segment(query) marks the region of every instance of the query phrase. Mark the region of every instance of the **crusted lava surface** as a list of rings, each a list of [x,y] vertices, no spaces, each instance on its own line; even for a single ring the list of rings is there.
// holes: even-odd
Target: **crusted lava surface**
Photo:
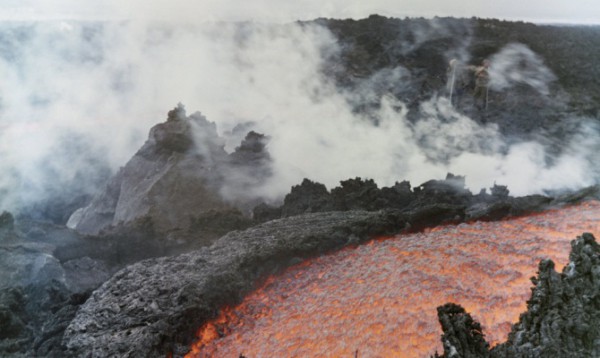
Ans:
[[[176,357],[185,354],[197,328],[207,320],[214,317],[222,306],[239,302],[261,279],[305,258],[325,253],[349,244],[356,244],[375,236],[401,232],[420,227],[462,221],[470,212],[469,219],[483,219],[498,203],[490,203],[485,211],[481,203],[475,204],[477,208],[439,203],[405,210],[355,211],[341,211],[304,214],[270,221],[243,231],[230,232],[208,248],[173,257],[146,260],[125,268],[100,287],[80,309],[65,332],[64,341],[68,354],[78,356],[117,356],[130,355],[157,356],[173,353]],[[577,199],[579,194],[553,201],[547,198],[541,206],[537,198],[531,199],[538,204],[538,209]],[[504,205],[517,208],[514,199],[506,199]]]

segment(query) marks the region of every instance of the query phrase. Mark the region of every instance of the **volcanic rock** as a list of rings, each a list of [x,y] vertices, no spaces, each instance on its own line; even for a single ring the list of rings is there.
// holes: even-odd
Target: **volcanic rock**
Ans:
[[[349,244],[356,244],[372,235],[418,229],[439,223],[466,220],[493,220],[599,196],[597,187],[554,199],[544,196],[510,197],[506,187],[498,186],[474,196],[464,188],[464,178],[450,175],[444,180],[429,181],[413,189],[407,181],[381,190],[371,179],[348,179],[329,192],[323,185],[306,180],[293,188],[281,207],[259,206],[254,210],[254,221],[245,216],[255,202],[250,189],[270,175],[267,137],[251,131],[234,153],[228,155],[214,125],[197,112],[188,117],[182,105],[168,112],[167,120],[151,129],[148,141],[89,204],[72,215],[69,225],[94,236],[80,237],[76,233],[36,224],[19,234],[12,214],[0,214],[0,355],[65,356],[61,344],[66,325],[65,343],[74,356],[163,356],[169,352],[184,352],[195,330],[224,304],[235,302],[264,276],[299,260]],[[599,34],[596,28],[554,27],[480,19],[390,19],[375,15],[361,21],[317,19],[339,38],[341,53],[322,65],[324,74],[333,78],[342,90],[359,92],[366,79],[379,79],[375,95],[363,96],[354,110],[364,113],[379,106],[381,96],[389,94],[407,103],[411,119],[422,101],[443,90],[448,59],[465,50],[476,63],[514,42],[525,44],[540,54],[558,78],[547,96],[526,85],[491,94],[489,110],[483,113],[464,107],[458,109],[477,120],[495,122],[503,133],[519,136],[541,129],[564,141],[571,128],[567,125],[573,113],[595,115],[598,110],[598,66],[589,66],[597,56]],[[542,264],[528,313],[524,315],[506,344],[491,351],[498,356],[583,355],[598,356],[597,250],[592,244],[582,244],[568,272],[557,275],[549,262]],[[449,341],[464,352],[483,352],[478,328],[456,307],[448,307],[444,312]],[[120,271],[88,299],[89,293],[124,265],[147,258],[171,254],[191,248],[179,243],[190,236],[201,246],[232,230],[243,230],[259,221],[275,220],[246,230],[229,233],[212,246],[175,257],[145,260]],[[75,204],[89,200],[83,195],[58,204],[54,197],[40,208],[38,216],[62,223]],[[392,80],[400,72],[403,81]],[[75,318],[77,308],[87,300]]]
[[[551,206],[570,202],[574,203],[588,198],[599,197],[597,189],[589,188],[556,198],[540,195],[532,195],[520,197],[511,197],[506,186],[494,184],[489,195],[485,190],[474,196],[465,186],[465,178],[448,173],[444,180],[430,180],[412,189],[409,181],[396,182],[394,186],[379,188],[373,180],[357,178],[341,181],[339,186],[330,191],[322,184],[306,179],[299,185],[292,187],[291,192],[287,194],[281,206],[275,207],[263,203],[254,208],[254,220],[261,222],[311,212],[361,210],[372,211],[393,209],[408,211],[429,207],[433,209],[445,205],[462,205],[466,211],[456,220],[496,220],[510,216],[515,216],[542,210]]]
[[[311,181],[305,178],[300,185],[293,186],[289,194],[285,197],[281,212],[282,217],[287,217],[312,212],[335,211],[336,207],[333,202],[333,200],[325,185]]]
[[[232,203],[239,209],[245,212],[250,212],[250,210],[260,202],[260,196],[255,193],[253,189],[260,187],[272,174],[271,161],[271,157],[266,147],[270,138],[262,134],[250,131],[242,141],[240,145],[228,156],[227,161],[219,167],[223,181],[220,188],[220,193],[228,202]]]
[[[417,229],[442,223],[455,222],[465,218],[465,207],[460,205],[438,204],[411,210],[350,211],[340,212],[310,213],[270,221],[243,231],[232,231],[208,247],[178,256],[146,260],[127,267],[116,274],[93,294],[81,308],[65,332],[63,343],[70,354],[78,356],[107,356],[137,354],[148,356],[160,356],[170,353],[180,356],[186,352],[197,328],[215,315],[222,305],[234,305],[263,278],[305,258],[321,254],[349,244],[357,244],[372,236]],[[446,339],[455,349],[470,353],[475,357],[485,346],[480,329],[467,314],[454,306],[448,306],[440,311],[440,319],[444,320]],[[593,266],[576,263],[575,267],[594,271]],[[585,297],[579,297],[579,307],[584,306]],[[587,262],[587,258],[575,261]],[[586,253],[590,249],[580,249]],[[592,310],[592,305],[584,310]]]
[[[592,234],[586,233],[571,242],[570,262],[559,275],[554,269],[554,264],[550,259],[540,262],[537,278],[531,278],[534,285],[531,298],[527,303],[528,310],[520,318],[518,323],[513,328],[506,343],[496,346],[492,352],[494,357],[600,357],[600,247]]]
[[[445,305],[438,307],[438,317],[443,330],[442,340],[444,348],[444,352],[448,352],[446,357],[477,358],[482,358],[489,357],[489,345],[485,340],[482,331],[481,325],[477,322],[459,305],[449,303]],[[435,357],[439,357],[436,353]]]
[[[0,356],[30,357],[35,356],[64,356],[61,346],[62,333],[75,314],[77,307],[85,301],[91,292],[110,277],[110,269],[101,261],[80,256],[84,250],[74,254],[80,258],[65,262],[60,260],[61,252],[67,248],[72,251],[82,238],[66,228],[47,223],[23,222],[16,220],[10,222],[10,229],[0,229]],[[93,251],[94,247],[86,247],[87,252]]]
[[[224,140],[217,134],[216,125],[197,112],[188,117],[182,104],[168,112],[168,120],[153,127],[146,142],[132,158],[112,179],[87,207],[79,209],[71,216],[68,225],[80,232],[94,235],[113,226],[126,225],[143,218],[151,221],[154,229],[159,233],[187,230],[195,219],[204,217],[208,212],[230,212],[238,207],[245,208],[249,199],[237,194],[247,191],[267,178],[271,173],[269,167],[270,157],[265,149],[267,138],[260,133],[250,132],[235,152],[229,155],[224,151]],[[233,203],[227,197],[237,197],[239,202]],[[222,195],[225,190],[231,195]]]
[[[150,216],[159,230],[189,226],[190,216],[210,209],[229,209],[217,193],[218,174],[213,170],[214,162],[223,161],[227,156],[216,132],[216,126],[208,121],[198,112],[186,118],[184,109],[182,105],[169,112],[167,121],[153,127],[145,144],[107,185],[106,189],[97,195],[87,207],[82,209],[71,217],[69,224],[78,231],[90,234],[97,234],[102,230],[120,223],[127,223],[144,216]],[[199,138],[195,138],[196,133],[200,133]]]

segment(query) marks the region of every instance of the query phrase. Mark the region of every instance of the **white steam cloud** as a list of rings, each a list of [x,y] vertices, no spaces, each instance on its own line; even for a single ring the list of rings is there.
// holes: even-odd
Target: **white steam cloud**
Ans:
[[[544,64],[542,59],[528,47],[522,44],[517,43],[513,43],[506,46],[498,53],[491,57],[490,76],[490,87],[495,90],[504,90],[519,84],[525,84],[530,86],[536,90],[541,94],[548,95],[550,91],[549,87],[552,82],[556,80],[555,75]]]
[[[256,192],[266,198],[277,199],[306,176],[333,188],[341,180],[354,177],[373,178],[382,186],[406,179],[417,185],[431,178],[442,178],[449,172],[467,176],[467,186],[476,191],[497,182],[508,186],[513,194],[525,194],[547,189],[570,188],[593,184],[598,176],[589,174],[590,163],[598,160],[587,154],[598,147],[597,128],[583,131],[577,141],[560,158],[550,158],[541,145],[532,142],[509,145],[503,141],[495,125],[482,125],[455,111],[445,98],[433,97],[422,104],[422,117],[415,122],[406,119],[406,106],[391,95],[381,95],[389,87],[410,85],[410,72],[400,67],[364,79],[357,92],[340,91],[321,71],[326,61],[335,60],[340,50],[334,36],[323,27],[312,25],[213,24],[190,26],[162,25],[131,22],[90,24],[48,22],[29,25],[3,25],[1,39],[4,50],[0,56],[0,174],[0,209],[13,209],[44,197],[48,191],[70,190],[64,186],[77,181],[90,193],[96,190],[97,168],[104,165],[114,172],[127,161],[142,144],[150,127],[165,118],[166,112],[180,101],[192,112],[198,109],[225,134],[239,123],[254,122],[254,129],[271,137],[268,149],[274,161],[274,177]],[[492,59],[494,87],[502,89],[523,81],[545,94],[551,77],[531,50],[514,44]],[[353,112],[351,103],[381,97],[379,108],[364,115]],[[232,150],[239,142],[229,141],[227,149]],[[506,58],[517,59],[516,64],[505,62]]]

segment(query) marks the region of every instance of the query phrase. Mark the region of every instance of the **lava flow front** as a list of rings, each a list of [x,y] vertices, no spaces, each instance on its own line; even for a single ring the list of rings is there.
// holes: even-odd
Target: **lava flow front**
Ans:
[[[525,217],[496,222],[482,222],[440,227],[425,232],[372,241],[364,245],[344,249],[333,254],[319,257],[289,268],[279,276],[268,279],[262,287],[251,294],[237,307],[224,309],[218,318],[203,325],[198,332],[199,341],[193,345],[189,357],[237,357],[241,354],[248,358],[277,357],[422,357],[442,349],[436,307],[449,302],[459,303],[482,324],[488,340],[493,343],[505,340],[512,324],[525,309],[532,285],[529,278],[535,274],[540,260],[551,257],[560,269],[568,260],[571,240],[583,232],[600,233],[600,202],[588,202],[579,205]]]

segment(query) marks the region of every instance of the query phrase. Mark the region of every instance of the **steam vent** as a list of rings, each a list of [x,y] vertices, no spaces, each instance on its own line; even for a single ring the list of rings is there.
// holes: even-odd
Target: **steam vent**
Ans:
[[[600,357],[600,65],[600,27],[543,25],[478,18],[391,18],[375,14],[363,19],[320,19],[284,23],[176,21],[161,12],[161,21],[0,23],[0,103],[0,357],[69,357],[269,358],[273,357],[410,358],[491,358]],[[189,12],[176,7],[178,20]]]

